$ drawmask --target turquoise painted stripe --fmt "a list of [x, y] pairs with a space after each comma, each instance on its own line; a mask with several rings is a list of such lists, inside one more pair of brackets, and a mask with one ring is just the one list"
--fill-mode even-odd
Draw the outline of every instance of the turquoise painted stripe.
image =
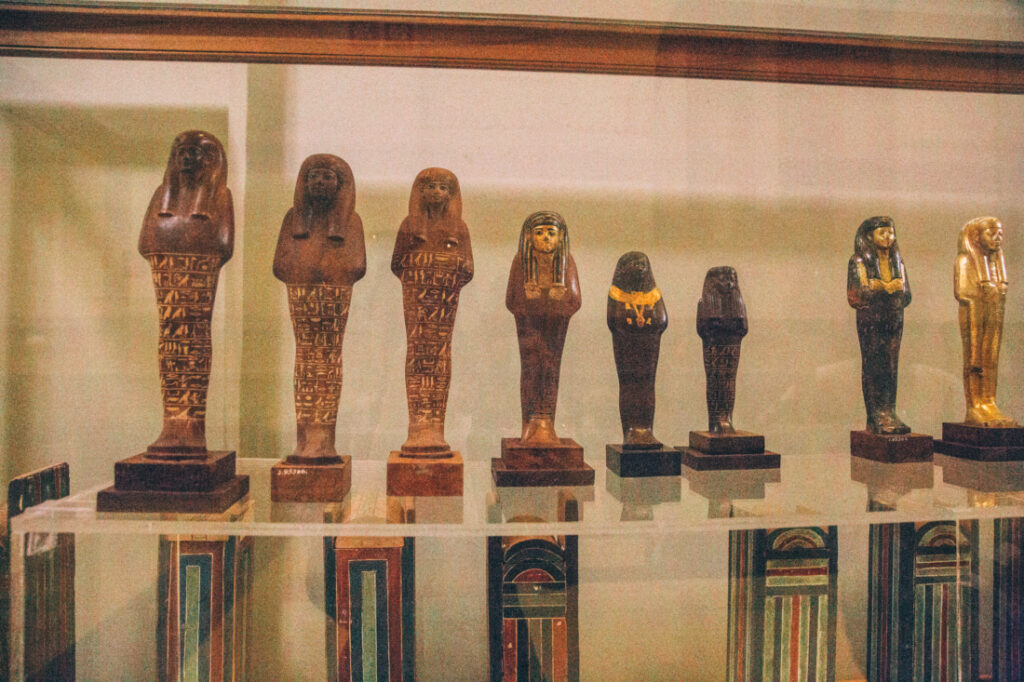
[[185, 682], [199, 682], [199, 669], [200, 593], [201, 571], [200, 567], [196, 565], [188, 565], [185, 569], [185, 611], [181, 628], [181, 633], [183, 652], [183, 663], [181, 673], [181, 679]]
[[828, 563], [828, 558], [780, 558], [765, 561], [767, 569], [778, 568], [804, 568], [827, 567]]
[[362, 641], [363, 682], [377, 682], [377, 634], [376, 630], [377, 618], [377, 598], [376, 571], [362, 571], [361, 590], [362, 620], [361, 626]]
[[940, 651], [941, 643], [941, 615], [942, 593], [941, 587], [937, 586], [933, 589], [931, 603], [928, 607], [932, 609], [932, 631], [930, 634], [932, 642], [932, 659], [930, 667], [930, 674], [929, 679], [937, 680], [941, 679], [941, 655]]

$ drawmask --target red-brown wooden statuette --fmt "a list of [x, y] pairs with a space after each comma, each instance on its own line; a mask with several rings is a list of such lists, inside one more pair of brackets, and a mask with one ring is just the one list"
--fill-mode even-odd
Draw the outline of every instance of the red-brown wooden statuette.
[[457, 495], [462, 493], [462, 468], [459, 453], [453, 452], [444, 437], [445, 415], [451, 375], [451, 340], [460, 291], [473, 277], [473, 258], [468, 229], [461, 216], [462, 198], [457, 178], [451, 171], [441, 168], [427, 168], [417, 175], [411, 191], [408, 215], [399, 228], [391, 263], [392, 271], [402, 284], [407, 350], [405, 379], [409, 417], [408, 438], [398, 451], [392, 453], [388, 467], [388, 493], [392, 495]]
[[690, 431], [689, 446], [681, 448], [682, 462], [694, 469], [733, 469], [778, 468], [780, 455], [764, 451], [764, 435], [736, 430], [731, 422], [736, 390], [736, 378], [740, 354], [740, 344], [748, 329], [746, 309], [739, 289], [736, 270], [728, 266], [710, 268], [706, 275], [701, 299], [698, 304], [696, 325], [703, 344], [703, 355], [706, 378], [706, 397], [708, 413], [708, 431]]
[[661, 336], [668, 324], [666, 307], [654, 279], [649, 258], [643, 253], [633, 251], [621, 256], [616, 266], [607, 300], [607, 323], [612, 335], [614, 356], [619, 383], [619, 408], [624, 443], [606, 445], [606, 465], [620, 477], [680, 475], [680, 459], [678, 450], [664, 447], [653, 433], [655, 402], [655, 381], [659, 357]]
[[145, 216], [139, 240], [139, 253], [150, 262], [157, 300], [159, 319], [159, 366], [163, 403], [163, 428], [157, 440], [142, 454], [116, 463], [114, 487], [100, 492], [97, 503], [99, 511], [221, 511], [248, 490], [248, 478], [234, 475], [234, 451], [206, 452], [205, 415], [212, 354], [211, 319], [220, 267], [232, 256], [234, 233], [233, 202], [226, 184], [227, 160], [222, 144], [211, 133], [188, 130], [175, 137], [163, 182], [153, 195]]
[[568, 229], [565, 220], [556, 212], [540, 211], [528, 216], [521, 230], [518, 252], [512, 262], [506, 296], [506, 306], [515, 318], [521, 361], [521, 384], [522, 430], [520, 438], [502, 439], [502, 458], [492, 460], [492, 472], [498, 485], [580, 485], [593, 483], [593, 470], [583, 462], [583, 449], [572, 439], [558, 437], [554, 425], [562, 353], [569, 320], [581, 306], [580, 287], [575, 263], [570, 253]]
[[287, 285], [289, 308], [296, 342], [294, 393], [297, 422], [297, 443], [294, 453], [272, 468], [271, 487], [273, 501], [335, 501], [343, 499], [351, 484], [350, 456], [339, 457], [335, 447], [335, 432], [342, 381], [342, 345], [353, 285], [365, 275], [366, 261], [363, 226], [359, 215], [355, 211], [355, 186], [352, 172], [345, 160], [330, 154], [318, 154], [308, 157], [301, 166], [295, 186], [294, 203], [282, 222], [274, 260], [274, 275]]

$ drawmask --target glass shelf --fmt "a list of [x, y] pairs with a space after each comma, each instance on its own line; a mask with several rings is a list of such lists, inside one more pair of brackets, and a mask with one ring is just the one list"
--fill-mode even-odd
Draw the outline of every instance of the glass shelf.
[[[937, 455], [936, 462], [889, 465], [838, 454], [813, 456], [783, 455], [781, 470], [697, 471], [685, 469], [682, 477], [621, 478], [594, 461], [595, 486], [568, 488], [494, 488], [486, 462], [468, 462], [465, 468], [465, 494], [460, 498], [404, 498], [404, 503], [416, 509], [416, 523], [386, 523], [388, 499], [384, 494], [385, 463], [377, 461], [354, 462], [352, 491], [341, 505], [270, 502], [269, 479], [273, 459], [238, 459], [238, 473], [250, 476], [250, 494], [223, 515], [98, 513], [95, 509], [97, 491], [110, 483], [31, 508], [12, 521], [12, 533], [178, 534], [264, 536], [475, 537], [521, 535], [636, 535], [695, 531], [962, 520], [1024, 516], [1024, 463], [980, 464]], [[579, 503], [580, 521], [556, 521], [551, 500], [561, 491]], [[508, 519], [525, 517], [536, 519], [525, 523]], [[334, 516], [339, 522], [322, 521]]]

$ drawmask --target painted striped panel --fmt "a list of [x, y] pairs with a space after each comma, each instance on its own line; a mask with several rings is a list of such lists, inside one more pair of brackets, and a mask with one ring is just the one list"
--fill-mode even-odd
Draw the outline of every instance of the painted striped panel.
[[729, 681], [792, 680], [834, 680], [835, 639], [836, 549], [835, 527], [742, 531], [730, 532], [729, 633], [726, 676]]
[[328, 538], [325, 542], [325, 587], [327, 643], [326, 648], [328, 679], [343, 682], [400, 682], [414, 679], [414, 646], [412, 541], [407, 539], [397, 544], [392, 540], [384, 539], [379, 546], [366, 545], [350, 546], [341, 539]]
[[[25, 536], [24, 575], [23, 647], [22, 651], [26, 680], [74, 679], [75, 671], [75, 536], [69, 533], [51, 534], [31, 534]], [[8, 483], [7, 522], [29, 508], [50, 500], [66, 497], [70, 489], [69, 467], [65, 462], [16, 477]], [[8, 560], [0, 551], [0, 576], [4, 585], [0, 599], [0, 634], [5, 633], [9, 621]], [[0, 640], [0, 679], [6, 679], [9, 660], [7, 651], [8, 639], [5, 635]], [[0, 550], [8, 538], [0, 538]]]
[[994, 520], [993, 580], [993, 680], [1024, 680], [1024, 518], [1007, 518]]
[[252, 569], [251, 562], [252, 538], [231, 537], [221, 540], [172, 539], [160, 537], [158, 586], [159, 600], [157, 633], [159, 646], [158, 677], [162, 680], [187, 680], [191, 682], [230, 682], [246, 678], [247, 623], [250, 612]]
[[501, 654], [500, 668], [492, 668], [492, 678], [497, 672], [505, 682], [567, 682], [570, 678], [570, 665], [575, 654], [571, 653], [570, 616], [574, 614], [570, 602], [569, 576], [562, 547], [548, 539], [534, 538], [518, 541], [503, 551], [500, 538], [492, 538], [493, 560], [500, 557], [501, 566], [488, 566], [493, 576], [491, 600], [492, 624], [496, 608], [500, 610]]

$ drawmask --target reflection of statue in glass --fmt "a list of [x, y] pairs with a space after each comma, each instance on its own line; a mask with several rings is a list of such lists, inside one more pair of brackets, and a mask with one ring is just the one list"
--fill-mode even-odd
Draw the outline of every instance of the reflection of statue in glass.
[[659, 357], [661, 336], [668, 324], [666, 308], [655, 282], [649, 260], [645, 254], [633, 251], [621, 256], [615, 269], [607, 303], [607, 324], [612, 333], [614, 355], [619, 382], [619, 409], [625, 448], [656, 448], [662, 445], [653, 435], [653, 426], [655, 403], [655, 380]]
[[442, 453], [451, 451], [444, 437], [444, 424], [451, 373], [451, 340], [460, 290], [473, 277], [473, 260], [468, 229], [461, 217], [462, 200], [457, 178], [452, 172], [441, 168], [429, 168], [420, 172], [414, 182], [410, 198], [408, 217], [402, 222], [397, 236], [391, 263], [392, 272], [401, 280], [407, 339], [406, 384], [409, 419], [408, 438], [400, 450], [403, 455]]
[[736, 271], [727, 265], [708, 269], [697, 311], [697, 331], [703, 342], [703, 353], [706, 378], [706, 395], [710, 434], [736, 434], [732, 422], [732, 413], [735, 401], [736, 383], [741, 341], [748, 331], [746, 309], [738, 285]]
[[911, 291], [904, 264], [896, 239], [893, 220], [887, 216], [877, 216], [865, 220], [857, 230], [853, 255], [849, 261], [847, 291], [849, 304], [856, 309], [856, 320], [862, 358], [862, 386], [867, 415], [867, 430], [877, 434], [908, 434], [911, 430], [897, 416], [895, 407], [898, 376], [898, 358], [902, 335], [904, 308], [911, 303]]
[[521, 362], [522, 445], [560, 442], [554, 426], [561, 358], [569, 319], [581, 306], [581, 296], [576, 267], [569, 250], [569, 236], [565, 221], [559, 214], [549, 211], [539, 211], [529, 216], [522, 226], [518, 253], [512, 263], [507, 289], [506, 306], [515, 316]]
[[342, 383], [342, 345], [353, 285], [365, 275], [366, 265], [363, 227], [359, 215], [354, 211], [355, 189], [352, 171], [345, 161], [331, 154], [316, 154], [307, 158], [301, 166], [295, 188], [294, 204], [283, 220], [274, 260], [274, 275], [287, 285], [289, 305], [296, 342], [294, 392], [297, 421], [297, 447], [288, 461], [294, 463], [321, 464], [341, 461], [335, 449], [335, 430]]
[[216, 137], [204, 131], [186, 131], [175, 138], [162, 185], [154, 193], [145, 216], [139, 240], [139, 252], [150, 262], [157, 300], [160, 326], [158, 351], [163, 405], [163, 426], [159, 437], [148, 449], [150, 453], [206, 453], [205, 422], [207, 392], [212, 354], [211, 319], [220, 267], [232, 256], [234, 231], [232, 196], [226, 185], [227, 161], [223, 147]]
[[994, 217], [982, 217], [970, 221], [962, 228], [954, 274], [954, 294], [959, 303], [959, 323], [963, 346], [963, 370], [966, 405], [965, 423], [988, 427], [1017, 427], [1016, 422], [1003, 414], [995, 404], [999, 350], [1001, 339], [1007, 283], [1005, 265], [1002, 249], [1003, 232], [1001, 223]]

